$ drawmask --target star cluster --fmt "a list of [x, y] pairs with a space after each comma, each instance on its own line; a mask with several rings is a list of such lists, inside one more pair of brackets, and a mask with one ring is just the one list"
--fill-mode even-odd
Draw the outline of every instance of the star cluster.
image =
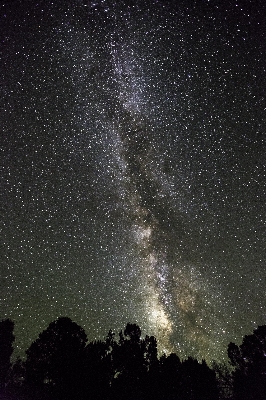
[[52, 320], [61, 315], [67, 315], [85, 328], [90, 340], [103, 338], [111, 328], [117, 332], [129, 322], [140, 324], [143, 333], [157, 336], [160, 351], [176, 352], [182, 357], [192, 356], [209, 361], [226, 359], [227, 343], [239, 340], [265, 321], [265, 256], [266, 244], [265, 197], [266, 193], [265, 152], [265, 23], [263, 17], [264, 2], [229, 1], [224, 5], [217, 1], [101, 1], [40, 1], [31, 5], [15, 0], [3, 3], [1, 13], [1, 116], [2, 186], [0, 318], [12, 318], [16, 325], [16, 350], [19, 355]]

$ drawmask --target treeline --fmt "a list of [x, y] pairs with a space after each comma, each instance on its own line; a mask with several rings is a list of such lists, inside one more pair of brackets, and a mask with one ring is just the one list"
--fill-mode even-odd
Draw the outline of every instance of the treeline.
[[231, 342], [228, 347], [228, 354], [232, 369], [231, 373], [225, 365], [213, 364], [211, 369], [204, 360], [200, 362], [190, 357], [182, 361], [176, 354], [164, 355], [158, 358], [156, 337], [150, 336], [141, 339], [141, 329], [135, 324], [127, 324], [125, 330], [119, 333], [119, 340], [110, 330], [105, 340], [88, 343], [85, 331], [68, 317], [60, 317], [49, 325], [30, 346], [26, 352], [26, 360], [17, 359], [13, 364], [11, 360], [14, 340], [14, 323], [8, 319], [0, 321], [0, 399], [7, 400], [153, 400], [216, 400], [220, 399], [243, 400], [266, 400], [266, 326], [259, 326], [252, 335], [245, 336], [240, 347]]

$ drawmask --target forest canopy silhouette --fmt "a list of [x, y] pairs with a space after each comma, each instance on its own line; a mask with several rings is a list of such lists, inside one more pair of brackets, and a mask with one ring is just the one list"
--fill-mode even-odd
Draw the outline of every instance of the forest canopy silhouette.
[[84, 329], [67, 317], [61, 317], [51, 323], [27, 349], [25, 361], [18, 358], [15, 362], [11, 362], [14, 340], [14, 322], [9, 319], [1, 320], [0, 325], [0, 398], [4, 400], [62, 400], [116, 399], [127, 400], [158, 400], [216, 400], [220, 399], [243, 400], [261, 400], [266, 398], [266, 325], [260, 326], [250, 335], [245, 336], [240, 347], [231, 342], [228, 346], [229, 365], [214, 363], [209, 367], [204, 360], [200, 362], [192, 357], [182, 360], [175, 354], [158, 356], [156, 338], [152, 336], [141, 337], [141, 328], [135, 324], [128, 323], [123, 331], [119, 332], [118, 339], [110, 329], [105, 339], [88, 343], [87, 336]]

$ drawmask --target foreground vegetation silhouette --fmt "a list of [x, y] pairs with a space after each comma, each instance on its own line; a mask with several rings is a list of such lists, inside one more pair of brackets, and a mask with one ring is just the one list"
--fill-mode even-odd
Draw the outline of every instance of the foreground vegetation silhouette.
[[266, 326], [259, 326], [252, 335], [245, 336], [240, 347], [231, 342], [228, 347], [228, 354], [232, 368], [231, 374], [226, 366], [214, 363], [211, 369], [204, 360], [200, 362], [190, 357], [182, 362], [176, 354], [164, 355], [158, 358], [156, 337], [150, 336], [141, 339], [141, 331], [138, 325], [128, 323], [123, 332], [121, 330], [118, 341], [110, 330], [105, 340], [88, 343], [85, 331], [68, 317], [61, 317], [51, 323], [28, 348], [25, 361], [18, 359], [11, 364], [14, 338], [14, 323], [8, 319], [0, 321], [0, 400], [88, 400], [92, 399], [107, 400], [212, 400], [220, 399], [245, 400], [261, 400], [266, 398]]

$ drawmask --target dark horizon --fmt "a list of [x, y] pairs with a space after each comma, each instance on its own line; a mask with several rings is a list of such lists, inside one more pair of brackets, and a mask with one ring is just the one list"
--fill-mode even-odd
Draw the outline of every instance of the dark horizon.
[[190, 356], [182, 361], [176, 353], [158, 355], [156, 336], [143, 336], [139, 325], [129, 323], [116, 335], [110, 329], [104, 341], [98, 340], [90, 343], [83, 328], [67, 317], [60, 317], [49, 325], [27, 349], [25, 360], [18, 359], [14, 362], [11, 361], [14, 341], [14, 322], [9, 319], [0, 321], [0, 399], [30, 400], [38, 398], [44, 400], [86, 400], [90, 399], [109, 400], [150, 400], [163, 399], [198, 400], [263, 400], [266, 392], [266, 382], [265, 377], [266, 325], [258, 327], [251, 335], [245, 335], [240, 346], [233, 343], [228, 343], [227, 350], [229, 364], [213, 362], [208, 366], [205, 360], [199, 361]]

